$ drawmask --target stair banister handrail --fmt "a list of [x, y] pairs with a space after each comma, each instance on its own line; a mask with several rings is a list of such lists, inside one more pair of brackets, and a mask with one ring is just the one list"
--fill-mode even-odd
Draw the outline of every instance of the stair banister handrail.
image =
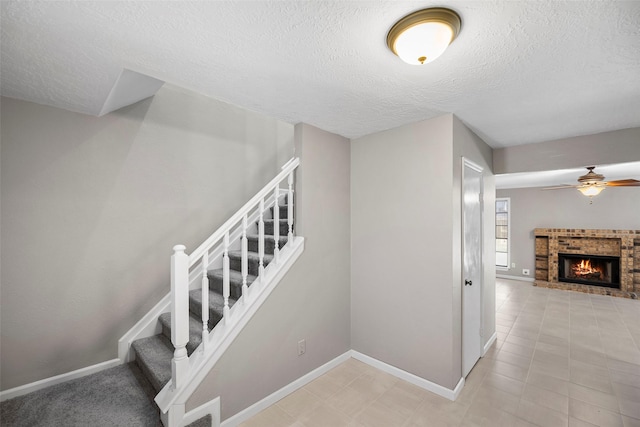
[[208, 238], [196, 249], [189, 255], [189, 267], [192, 267], [197, 261], [201, 259], [205, 251], [209, 249], [217, 242], [222, 239], [226, 231], [230, 229], [242, 219], [244, 215], [249, 213], [263, 198], [267, 197], [274, 187], [286, 178], [298, 166], [300, 162], [299, 158], [293, 158], [287, 162], [280, 173], [266, 185], [250, 200]]
[[[171, 385], [174, 390], [182, 388], [189, 371], [189, 359], [186, 347], [189, 340], [189, 303], [188, 299], [189, 285], [189, 271], [198, 261], [202, 262], [202, 280], [203, 304], [208, 298], [208, 284], [207, 271], [210, 249], [223, 238], [223, 293], [224, 305], [223, 312], [224, 324], [229, 325], [230, 320], [229, 258], [230, 230], [242, 220], [243, 235], [242, 240], [243, 250], [242, 261], [243, 291], [246, 291], [247, 264], [246, 243], [247, 214], [259, 204], [259, 247], [260, 265], [259, 276], [263, 276], [264, 270], [263, 260], [264, 256], [264, 226], [263, 217], [265, 206], [265, 198], [273, 192], [277, 195], [279, 191], [275, 190], [284, 179], [288, 181], [289, 212], [291, 215], [293, 172], [300, 163], [299, 158], [293, 158], [287, 162], [280, 173], [265, 186], [248, 202], [208, 238], [190, 255], [185, 254], [185, 246], [176, 244], [171, 261], [171, 326], [172, 332], [171, 341], [175, 349], [172, 361], [172, 376]], [[203, 327], [203, 350], [207, 341], [208, 310], [203, 309], [202, 321]], [[293, 241], [290, 216], [289, 220], [289, 241]], [[279, 208], [277, 197], [274, 201], [276, 213]], [[277, 230], [278, 224], [273, 225]]]

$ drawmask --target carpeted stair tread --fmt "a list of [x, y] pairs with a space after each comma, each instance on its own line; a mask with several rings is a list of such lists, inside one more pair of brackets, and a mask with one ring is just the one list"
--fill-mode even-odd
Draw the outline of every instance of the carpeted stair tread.
[[[223, 316], [224, 300], [222, 295], [209, 289], [209, 329], [211, 330], [221, 320]], [[201, 308], [202, 304], [202, 293], [200, 289], [189, 291], [189, 308], [191, 315], [196, 318], [201, 318], [202, 312]], [[229, 301], [229, 306], [230, 308], [235, 304], [236, 299], [230, 296]]]
[[[257, 253], [258, 251], [259, 235], [252, 235], [247, 235], [248, 250]], [[265, 254], [273, 254], [275, 247], [274, 236], [265, 234]], [[286, 233], [283, 237], [282, 234], [279, 238], [279, 248], [281, 249], [288, 241]]]
[[[230, 296], [238, 300], [242, 294], [242, 273], [236, 270], [230, 269], [229, 272]], [[210, 284], [210, 290], [222, 294], [223, 292], [223, 269], [208, 270], [208, 277]], [[254, 282], [257, 277], [255, 275], [247, 274], [247, 286], [250, 286]]]
[[[253, 261], [259, 262], [259, 254], [258, 252], [248, 251], [247, 256], [247, 257], [250, 262]], [[239, 259], [241, 260], [242, 255], [242, 251], [238, 250], [239, 251], [229, 251], [228, 255], [229, 255], [230, 260], [231, 258], [235, 259]], [[264, 254], [264, 256], [263, 260], [265, 263], [265, 265], [273, 259], [273, 255], [271, 254]]]
[[[264, 219], [264, 233], [267, 235], [274, 235], [274, 219]], [[279, 219], [279, 234], [282, 236], [286, 236], [288, 233], [288, 219]]]
[[[202, 341], [202, 321], [191, 315], [189, 317], [189, 341], [186, 346], [188, 355], [191, 355], [195, 349], [199, 346]], [[171, 312], [160, 314], [159, 319], [162, 328], [162, 332], [170, 341], [171, 337]]]
[[[287, 219], [288, 217], [288, 206], [286, 205], [279, 205], [279, 218], [282, 219]], [[274, 215], [274, 208], [273, 206], [269, 209], [271, 209], [272, 218]]]
[[4, 401], [0, 403], [0, 425], [10, 427], [91, 426], [162, 427], [158, 408], [153, 400], [156, 394], [136, 364], [132, 362], [111, 368], [79, 378], [51, 386]]
[[160, 334], [149, 337], [140, 339], [133, 342], [132, 346], [136, 353], [136, 362], [151, 384], [157, 393], [171, 378], [171, 361], [173, 357], [174, 349], [170, 341], [166, 336]]
[[[259, 254], [256, 252], [248, 251], [247, 257], [248, 261], [248, 274], [258, 276], [259, 272]], [[238, 271], [241, 271], [242, 261], [242, 251], [229, 251], [230, 269]], [[263, 262], [264, 268], [273, 260], [273, 255], [264, 253]]]

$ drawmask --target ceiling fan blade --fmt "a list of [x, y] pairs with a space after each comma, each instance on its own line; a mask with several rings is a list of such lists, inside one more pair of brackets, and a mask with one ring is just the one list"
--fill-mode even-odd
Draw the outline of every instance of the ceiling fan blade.
[[559, 185], [561, 186], [557, 186], [542, 188], [542, 190], [553, 190], [569, 188], [576, 188], [580, 186], [578, 185]]
[[633, 179], [623, 179], [625, 180], [620, 180], [610, 181], [605, 184], [608, 186], [640, 186], [640, 181]]

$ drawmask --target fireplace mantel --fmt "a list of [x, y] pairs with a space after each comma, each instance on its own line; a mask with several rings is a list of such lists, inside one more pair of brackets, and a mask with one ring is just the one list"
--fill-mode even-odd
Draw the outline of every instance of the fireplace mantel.
[[[640, 292], [640, 230], [613, 230], [579, 229], [538, 228], [534, 230], [536, 264], [534, 285], [542, 287], [573, 290], [591, 293], [638, 299]], [[559, 282], [559, 274], [558, 253], [599, 255], [603, 256], [620, 257], [620, 289], [582, 284]]]

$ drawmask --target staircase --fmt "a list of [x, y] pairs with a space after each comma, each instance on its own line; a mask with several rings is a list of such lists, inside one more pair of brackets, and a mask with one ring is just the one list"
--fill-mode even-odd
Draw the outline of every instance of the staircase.
[[[138, 339], [131, 344], [135, 354], [135, 361], [147, 378], [157, 394], [168, 383], [172, 376], [172, 368], [171, 364], [175, 349], [171, 342], [171, 313], [167, 312], [160, 315], [158, 319], [162, 327], [162, 333], [149, 337]], [[209, 283], [209, 302], [208, 307], [209, 313], [208, 330], [211, 331], [223, 318], [224, 299], [223, 294], [223, 268], [207, 270], [207, 275]], [[189, 291], [189, 340], [186, 346], [188, 355], [192, 354], [202, 342], [202, 295], [200, 289]], [[228, 251], [229, 262], [229, 280], [230, 290], [229, 305], [231, 308], [242, 295], [242, 251]], [[248, 266], [247, 285], [250, 286], [257, 278], [259, 271], [259, 236], [255, 234], [248, 234]], [[275, 249], [274, 228], [274, 219], [264, 219], [264, 226], [265, 234], [263, 239], [265, 254], [263, 260], [265, 268], [273, 259]], [[283, 237], [279, 237], [279, 250], [286, 244], [288, 228], [287, 217], [288, 205], [279, 205], [279, 232]], [[273, 218], [274, 206], [270, 210]]]
[[186, 248], [181, 245], [175, 246], [171, 262], [171, 292], [119, 340], [119, 356], [122, 361], [134, 360], [155, 392], [154, 399], [160, 410], [163, 423], [166, 427], [181, 427], [204, 417], [211, 420], [210, 426], [219, 426], [220, 397], [213, 397], [210, 402], [185, 414], [186, 402], [272, 291], [304, 249], [304, 238], [294, 235], [294, 195], [293, 191], [294, 173], [299, 164], [299, 159], [291, 159], [277, 176], [189, 255], [184, 252]]

